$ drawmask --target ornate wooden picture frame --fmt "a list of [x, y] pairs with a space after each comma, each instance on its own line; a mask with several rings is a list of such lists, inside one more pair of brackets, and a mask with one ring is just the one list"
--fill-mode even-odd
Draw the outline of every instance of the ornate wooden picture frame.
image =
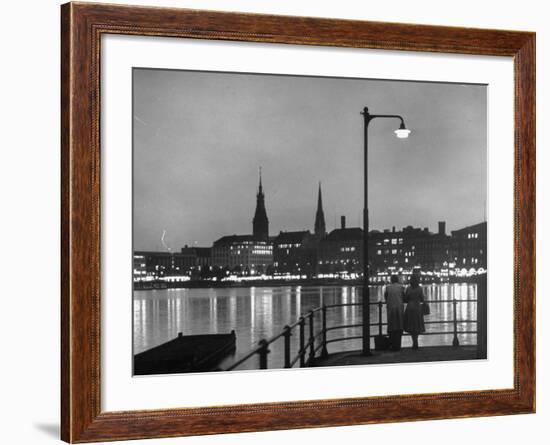
[[[315, 427], [529, 413], [535, 412], [535, 33], [296, 17], [82, 3], [69, 3], [62, 6], [61, 87], [61, 144], [62, 156], [61, 203], [61, 334], [61, 438], [69, 443]], [[275, 43], [512, 57], [514, 62], [514, 149], [514, 276], [512, 281], [514, 304], [514, 369], [513, 388], [476, 391], [250, 404], [201, 408], [160, 409], [144, 411], [107, 412], [101, 410], [100, 271], [100, 77], [101, 37], [108, 34]]]

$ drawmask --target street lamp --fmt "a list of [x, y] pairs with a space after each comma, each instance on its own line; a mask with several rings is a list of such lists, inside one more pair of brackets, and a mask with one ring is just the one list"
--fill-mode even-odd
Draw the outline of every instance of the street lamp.
[[368, 249], [369, 218], [368, 211], [368, 128], [371, 121], [376, 118], [400, 119], [400, 127], [395, 132], [396, 136], [401, 139], [408, 138], [410, 131], [406, 128], [404, 120], [400, 115], [378, 115], [370, 114], [366, 106], [361, 113], [364, 118], [364, 198], [363, 225], [363, 287], [362, 302], [363, 318], [362, 329], [363, 347], [362, 349], [363, 355], [370, 355], [370, 294], [369, 286]]
[[407, 138], [411, 132], [411, 131], [406, 128], [404, 122], [402, 122], [399, 129], [395, 130], [394, 132], [398, 138], [402, 139]]

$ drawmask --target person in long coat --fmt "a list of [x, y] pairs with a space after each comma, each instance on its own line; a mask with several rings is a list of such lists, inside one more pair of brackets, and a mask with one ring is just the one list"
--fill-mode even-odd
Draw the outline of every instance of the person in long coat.
[[422, 304], [424, 300], [423, 290], [419, 283], [419, 279], [417, 275], [413, 274], [410, 279], [410, 284], [405, 293], [404, 300], [407, 304], [404, 314], [404, 330], [411, 335], [413, 342], [412, 349], [418, 349], [418, 335], [425, 332], [424, 317], [422, 310]]
[[392, 350], [397, 351], [401, 349], [401, 344], [404, 322], [404, 305], [403, 301], [404, 293], [404, 288], [398, 281], [398, 275], [391, 275], [391, 284], [387, 285], [385, 290], [384, 297], [387, 304], [387, 328]]

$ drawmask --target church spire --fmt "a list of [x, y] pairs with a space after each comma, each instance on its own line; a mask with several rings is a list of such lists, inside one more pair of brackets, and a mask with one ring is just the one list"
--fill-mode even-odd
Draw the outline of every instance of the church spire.
[[314, 231], [315, 235], [323, 237], [326, 235], [326, 228], [323, 208], [322, 203], [322, 199], [321, 182], [319, 182], [318, 195], [318, 199], [316, 215], [315, 222]]
[[261, 171], [261, 166], [259, 169], [259, 183], [258, 192], [256, 196], [257, 200], [256, 204], [256, 208], [253, 220], [253, 236], [258, 239], [263, 239], [267, 240], [269, 236], [269, 224], [266, 212], [265, 205], [265, 197], [263, 191]]

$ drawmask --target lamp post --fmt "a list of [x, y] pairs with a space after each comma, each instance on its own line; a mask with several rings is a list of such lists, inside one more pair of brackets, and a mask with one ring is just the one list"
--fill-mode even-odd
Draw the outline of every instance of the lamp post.
[[368, 205], [368, 129], [370, 122], [374, 119], [379, 118], [400, 119], [400, 127], [395, 132], [396, 136], [401, 139], [409, 137], [410, 131], [406, 128], [403, 117], [399, 115], [380, 115], [370, 114], [366, 106], [361, 113], [364, 119], [364, 199], [363, 222], [363, 284], [362, 303], [363, 317], [362, 330], [363, 346], [362, 351], [363, 355], [370, 355], [370, 307], [369, 303], [370, 299], [368, 256], [369, 258], [368, 245], [369, 222]]

